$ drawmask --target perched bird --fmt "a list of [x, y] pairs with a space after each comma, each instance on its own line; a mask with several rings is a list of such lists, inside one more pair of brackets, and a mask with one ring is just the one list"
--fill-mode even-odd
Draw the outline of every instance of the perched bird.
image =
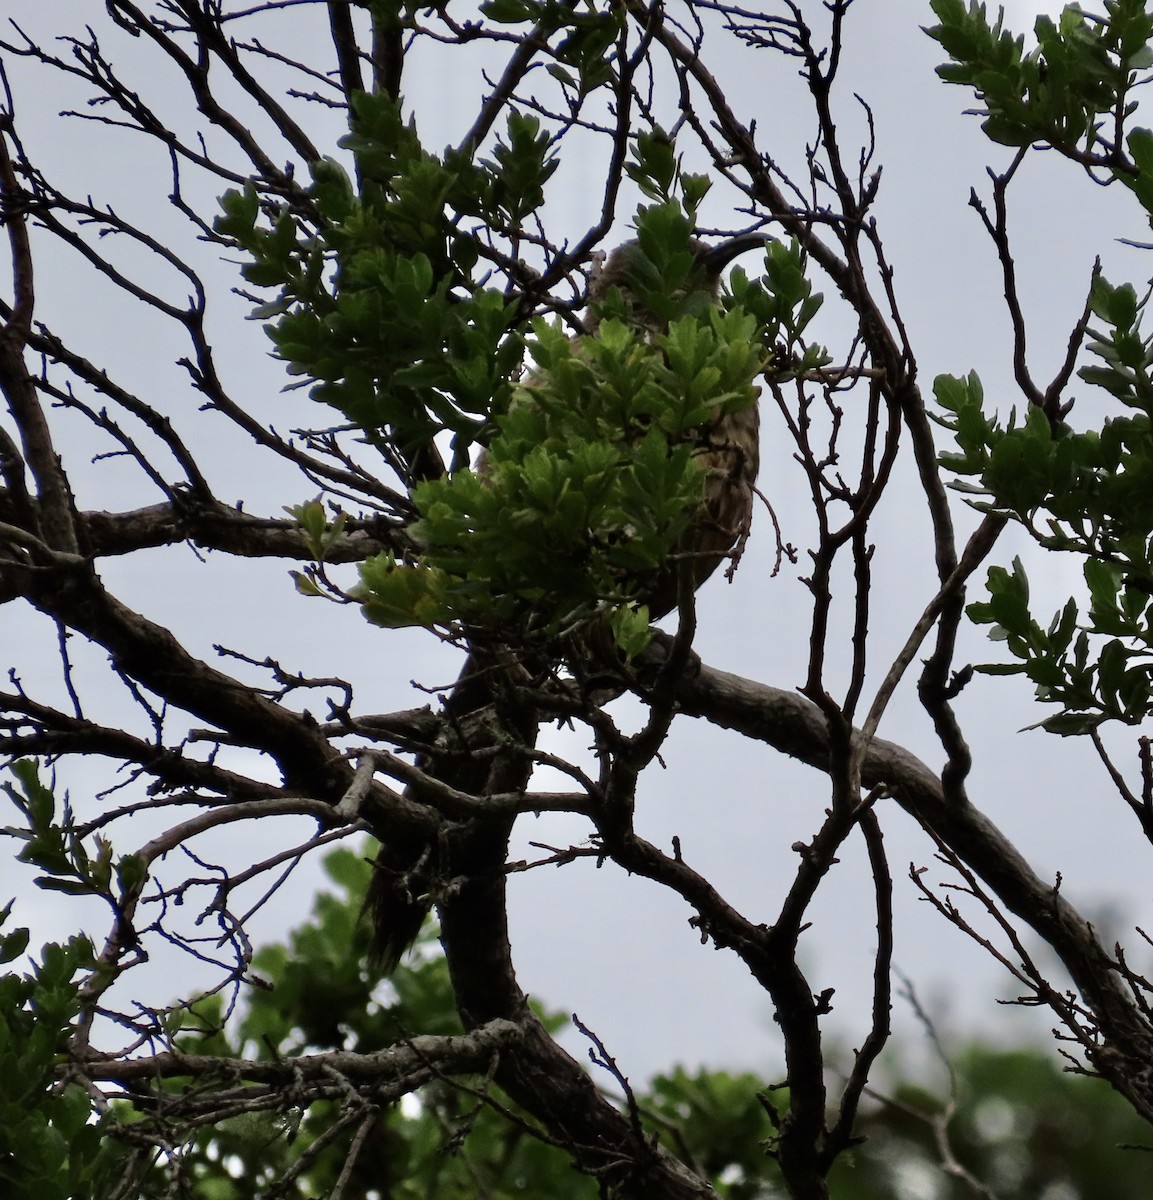
[[[697, 429], [695, 456], [706, 472], [702, 510], [678, 547], [678, 554], [690, 557], [696, 587], [700, 586], [747, 536], [753, 511], [755, 483], [759, 467], [759, 407], [755, 404], [737, 411], [718, 413], [713, 421]], [[636, 279], [645, 275], [645, 261], [638, 242], [633, 239], [614, 249], [590, 283], [589, 300], [593, 307], [617, 287], [630, 302], [636, 322], [661, 334], [664, 323], [653, 316], [637, 297]], [[694, 302], [716, 304], [723, 269], [741, 254], [764, 245], [764, 235], [754, 234], [734, 238], [712, 247], [695, 239], [689, 244], [696, 260], [684, 311], [694, 311]], [[677, 604], [677, 572], [672, 565], [644, 582], [640, 597], [648, 606], [651, 619], [656, 620], [670, 612]], [[595, 331], [596, 321], [586, 322]]]
[[[478, 837], [448, 823], [438, 842], [412, 837], [382, 841], [365, 901], [373, 926], [373, 959], [389, 973], [416, 938], [432, 904], [450, 895], [459, 898], [483, 857], [488, 874], [500, 876], [504, 860], [496, 861], [512, 827], [506, 818]], [[736, 412], [721, 412], [693, 433], [693, 453], [706, 471], [700, 512], [677, 547], [677, 560], [690, 562], [696, 588], [744, 541], [750, 525], [759, 459], [759, 411], [756, 404]], [[493, 749], [503, 741], [531, 745], [536, 733], [535, 717], [525, 711], [503, 716], [504, 733], [495, 728], [493, 713], [509, 695], [508, 683], [479, 652], [473, 652], [443, 707], [445, 738], [419, 764], [428, 775], [472, 796], [511, 790], [502, 774], [502, 756]], [[655, 271], [636, 240], [615, 248], [594, 273], [589, 286], [590, 314], [584, 324], [586, 337], [597, 335], [596, 309], [617, 288], [628, 306], [630, 323], [658, 334], [665, 332], [667, 318], [654, 313], [644, 299]], [[696, 262], [677, 301], [681, 312], [698, 311], [717, 302], [722, 270], [740, 254], [765, 244], [762, 235], [747, 235], [711, 247], [694, 239], [690, 246]], [[658, 619], [677, 607], [678, 565], [672, 562], [638, 582], [638, 600], [648, 605], [651, 619]], [[501, 910], [478, 900], [477, 911]], [[483, 856], [475, 852], [478, 844], [487, 846]]]

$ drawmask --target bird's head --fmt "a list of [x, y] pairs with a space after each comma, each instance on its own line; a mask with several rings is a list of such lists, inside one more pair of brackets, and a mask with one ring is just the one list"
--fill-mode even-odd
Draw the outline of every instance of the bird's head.
[[660, 259], [649, 254], [638, 239], [632, 239], [615, 248], [594, 272], [589, 286], [589, 302], [594, 312], [604, 304], [610, 307], [613, 290], [617, 288], [633, 320], [661, 330], [678, 317], [698, 313], [716, 302], [723, 270], [742, 253], [765, 246], [764, 234], [745, 234], [712, 246], [695, 238], [689, 241], [685, 251], [675, 252]]

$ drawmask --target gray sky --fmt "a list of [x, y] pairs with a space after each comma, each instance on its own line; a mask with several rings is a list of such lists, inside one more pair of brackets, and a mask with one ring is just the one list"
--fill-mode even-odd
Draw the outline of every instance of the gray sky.
[[[934, 78], [939, 49], [917, 27], [933, 22], [928, 4], [860, 2], [850, 12], [838, 106], [846, 141], [862, 128], [854, 90], [873, 108], [883, 180], [877, 212], [926, 390], [934, 374], [977, 369], [1002, 411], [1017, 402], [1010, 375], [1009, 336], [993, 249], [967, 202], [970, 186], [988, 194], [985, 164], [1005, 165], [1007, 153], [983, 140], [967, 93]], [[736, 959], [700, 944], [681, 901], [642, 880], [583, 863], [514, 876], [511, 891], [513, 940], [521, 983], [550, 1006], [575, 1012], [598, 1033], [625, 1071], [640, 1077], [678, 1062], [771, 1071], [779, 1058], [769, 1003]], [[183, 635], [193, 651], [210, 658], [214, 642], [275, 656], [304, 673], [345, 675], [357, 683], [359, 709], [376, 712], [422, 702], [408, 682], [448, 683], [456, 661], [424, 635], [372, 631], [354, 611], [325, 608], [294, 595], [283, 566], [198, 559], [183, 548], [104, 566], [102, 573], [133, 604]], [[971, 794], [1044, 875], [1061, 870], [1066, 894], [1102, 920], [1148, 921], [1149, 902], [1136, 831], [1085, 745], [1018, 729], [1041, 717], [1023, 684], [977, 678], [957, 704], [976, 754]], [[827, 798], [825, 777], [700, 723], [684, 719], [665, 749], [666, 770], [644, 781], [638, 807], [639, 830], [662, 846], [679, 835], [687, 858], [751, 917], [770, 920], [796, 865], [791, 843], [812, 834]], [[1113, 239], [1148, 235], [1145, 219], [1127, 193], [1095, 187], [1053, 156], [1034, 156], [1016, 193], [1012, 226], [1031, 338], [1030, 366], [1045, 381], [1056, 369], [1098, 253], [1113, 281], [1145, 279], [1145, 261]], [[917, 901], [905, 868], [931, 863], [931, 847], [896, 808], [881, 811], [897, 890], [897, 963], [952, 1034], [1043, 1037], [1048, 1019], [993, 1003], [1013, 991], [989, 959]], [[772, 580], [773, 543], [764, 519], [733, 585], [715, 579], [700, 593], [698, 650], [707, 663], [779, 686], [796, 687], [804, 677], [809, 604], [796, 568]], [[195, 445], [210, 435], [160, 330], [139, 330], [67, 260], [45, 259], [40, 287], [41, 315], [150, 395], [160, 395]], [[868, 872], [854, 843], [822, 890], [803, 949], [814, 990], [836, 987], [831, 1034], [851, 1046], [863, 1035], [873, 942]], [[89, 127], [54, 116], [83, 97], [44, 92], [21, 63], [12, 65], [20, 119], [32, 153], [131, 211], [152, 212], [166, 185], [147, 181], [156, 162], [128, 138], [111, 159]], [[909, 487], [894, 488], [878, 517], [873, 660], [879, 676], [933, 591], [924, 508]], [[802, 90], [778, 57], [736, 60], [727, 86], [738, 113], [751, 115], [799, 176], [812, 121]], [[300, 394], [281, 395], [282, 374], [253, 326], [234, 324], [246, 306], [223, 302], [221, 361], [230, 387], [283, 428], [316, 421]], [[470, 111], [469, 79], [413, 70], [406, 93], [430, 148], [452, 140]], [[791, 541], [805, 545], [808, 501], [777, 417], [766, 409], [762, 481]], [[267, 469], [254, 479], [245, 448], [232, 437], [212, 466], [251, 510], [272, 513], [309, 497], [298, 477]], [[81, 505], [113, 509], [158, 499], [113, 459], [80, 471]], [[598, 196], [595, 159], [568, 149], [549, 201], [578, 228]], [[1043, 612], [1058, 608], [1076, 581], [1073, 564], [1038, 559], [1020, 537], [1008, 536], [995, 552], [998, 563], [1023, 553]], [[911, 676], [879, 731], [936, 764], [941, 752], [916, 703]], [[0, 616], [5, 658], [32, 680], [45, 652], [45, 628], [9, 606]], [[303, 917], [319, 868], [315, 859], [255, 927], [269, 937]], [[72, 907], [55, 895], [25, 892], [16, 916], [45, 938], [69, 931]], [[6, 11], [32, 30], [92, 16], [90, 3], [10, 0]], [[516, 853], [529, 857], [529, 840], [564, 845], [588, 835], [576, 818], [548, 818], [519, 824]], [[148, 983], [153, 999], [168, 997], [182, 980], [163, 966]], [[1025, 31], [1034, 12], [1055, 6], [1012, 4], [1007, 23]], [[981, 630], [969, 630], [966, 653], [978, 662], [992, 655]], [[81, 669], [96, 677], [101, 659], [77, 648]], [[1100, 401], [1091, 393], [1080, 400], [1086, 420], [1096, 420]], [[216, 274], [222, 298], [235, 279], [224, 266]], [[569, 749], [579, 736], [553, 734], [549, 745]], [[135, 821], [120, 850], [149, 831]], [[89, 803], [81, 780], [72, 780], [74, 803]], [[189, 232], [164, 217], [173, 237], [187, 244]], [[829, 315], [829, 340], [844, 331]], [[112, 711], [128, 699], [108, 695]]]

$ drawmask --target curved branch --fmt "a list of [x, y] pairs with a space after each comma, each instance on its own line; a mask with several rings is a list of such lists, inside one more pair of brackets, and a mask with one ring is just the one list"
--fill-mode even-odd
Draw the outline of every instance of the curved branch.
[[[1090, 1056], [1093, 1066], [1147, 1118], [1153, 1120], [1153, 1081], [1139, 1065], [1153, 1057], [1153, 1029], [1124, 986], [1114, 963], [1089, 922], [1053, 886], [1038, 877], [1023, 856], [988, 817], [963, 798], [948, 794], [939, 776], [904, 747], [874, 737], [864, 753], [860, 771], [864, 786], [885, 788], [898, 804], [967, 864], [1010, 911], [1037, 932], [1059, 956], [1097, 1020], [1103, 1043]], [[818, 769], [827, 770], [831, 759], [826, 721], [817, 706], [797, 694], [704, 666], [684, 680], [677, 694], [683, 711], [763, 742]]]
[[15, 294], [10, 314], [0, 330], [0, 387], [19, 430], [25, 459], [36, 482], [43, 527], [36, 531], [53, 551], [76, 553], [79, 547], [74, 521], [71, 491], [54, 446], [48, 423], [38, 399], [35, 383], [24, 359], [34, 310], [34, 270], [24, 207], [24, 194], [18, 182], [10, 150], [10, 115], [0, 122], [0, 220], [7, 227]]

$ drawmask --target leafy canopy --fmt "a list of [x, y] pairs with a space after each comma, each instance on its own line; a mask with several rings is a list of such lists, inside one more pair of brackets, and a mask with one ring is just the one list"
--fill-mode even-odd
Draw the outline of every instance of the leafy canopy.
[[[1109, 721], [1138, 726], [1153, 712], [1153, 336], [1146, 325], [1149, 290], [1112, 284], [1095, 273], [1086, 313], [1089, 363], [1079, 370], [1080, 379], [1119, 402], [1122, 414], [1104, 419], [1099, 429], [1075, 430], [1061, 415], [1032, 404], [1024, 417], [989, 414], [977, 375], [937, 378], [934, 391], [959, 449], [940, 458], [978, 509], [1004, 515], [1027, 529], [1041, 546], [1081, 558], [1089, 611], [1072, 597], [1047, 622], [1034, 615], [1022, 562], [988, 571], [988, 599], [969, 605], [970, 618], [988, 626], [1016, 661], [982, 666], [986, 673], [1024, 675], [1033, 682], [1039, 699], [1060, 708], [1040, 723], [1045, 730], [1066, 735], [1093, 732]], [[1037, 46], [1026, 54], [1023, 39], [987, 21], [984, 4], [932, 0], [940, 24], [927, 31], [951, 54], [940, 76], [976, 90], [989, 137], [1016, 147], [1041, 141], [1130, 188], [1153, 224], [1153, 132], [1132, 122], [1137, 107], [1130, 94], [1152, 62], [1153, 17], [1139, 0], [1115, 0], [1100, 17], [1069, 5], [1056, 22], [1044, 15], [1036, 21]]]

